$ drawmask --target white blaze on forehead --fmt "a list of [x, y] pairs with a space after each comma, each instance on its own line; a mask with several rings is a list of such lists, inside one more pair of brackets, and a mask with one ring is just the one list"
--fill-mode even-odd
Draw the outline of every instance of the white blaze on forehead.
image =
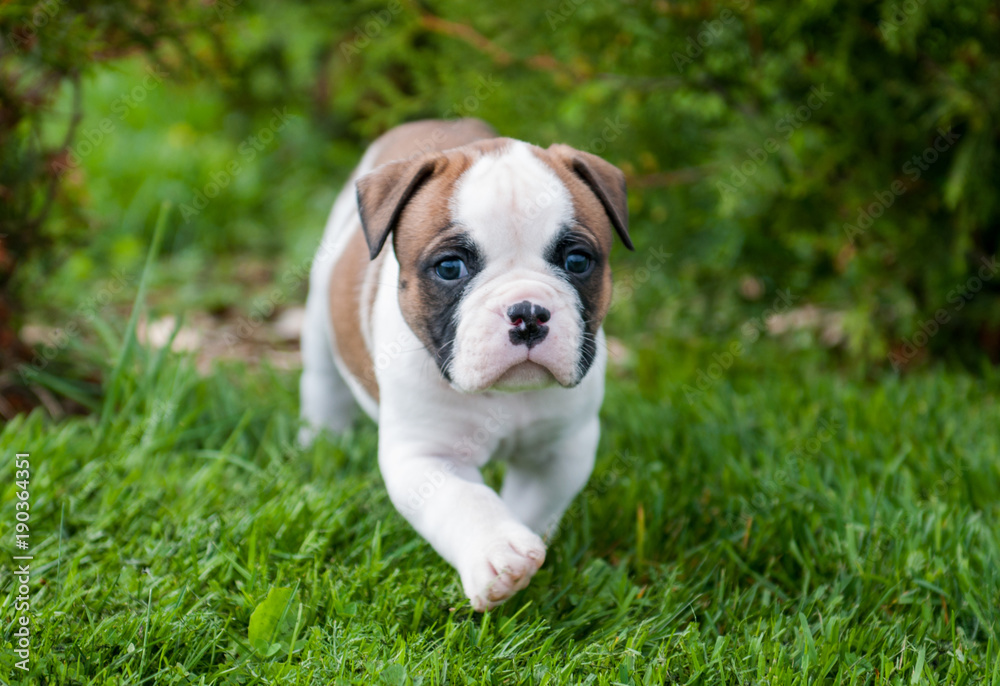
[[452, 220], [469, 231], [476, 244], [484, 251], [488, 262], [529, 255], [541, 257], [559, 230], [571, 222], [574, 212], [571, 196], [555, 172], [531, 152], [528, 144], [516, 142], [497, 153], [487, 154], [475, 162], [460, 178], [451, 202]]

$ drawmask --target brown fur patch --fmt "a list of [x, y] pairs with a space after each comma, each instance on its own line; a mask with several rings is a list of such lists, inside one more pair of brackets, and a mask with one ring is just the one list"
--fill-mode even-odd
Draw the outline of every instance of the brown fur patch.
[[379, 152], [374, 162], [376, 166], [392, 161], [402, 160], [427, 153], [435, 153], [469, 144], [484, 139], [496, 138], [497, 132], [482, 120], [467, 118], [449, 121], [437, 120], [425, 120], [407, 123], [392, 129], [379, 138], [373, 145], [380, 145]]
[[[362, 302], [366, 276], [376, 273], [382, 262], [381, 256], [374, 262], [370, 262], [367, 245], [362, 234], [359, 223], [334, 267], [329, 281], [329, 302], [331, 322], [337, 349], [341, 359], [353, 377], [359, 381], [377, 403], [379, 396], [371, 354], [366, 343], [362, 328], [364, 319], [370, 319], [376, 288], [370, 288], [369, 297]], [[367, 309], [367, 316], [362, 319], [362, 305]]]

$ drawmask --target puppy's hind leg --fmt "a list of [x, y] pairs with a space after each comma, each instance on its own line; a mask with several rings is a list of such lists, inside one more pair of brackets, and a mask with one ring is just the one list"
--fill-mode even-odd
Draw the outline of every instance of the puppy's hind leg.
[[304, 447], [309, 446], [321, 430], [326, 429], [334, 433], [343, 432], [351, 425], [357, 414], [357, 406], [349, 388], [336, 367], [333, 356], [325, 302], [319, 297], [314, 289], [310, 289], [301, 339], [303, 370], [300, 382], [300, 402], [301, 414], [304, 424], [298, 435], [298, 443]]

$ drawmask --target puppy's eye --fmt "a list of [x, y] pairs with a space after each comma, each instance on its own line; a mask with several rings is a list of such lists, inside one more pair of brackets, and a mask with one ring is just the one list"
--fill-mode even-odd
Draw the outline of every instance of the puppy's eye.
[[442, 280], [451, 281], [463, 278], [468, 276], [468, 271], [466, 265], [461, 259], [455, 258], [451, 258], [440, 261], [435, 267], [435, 272]]
[[565, 270], [571, 273], [578, 274], [586, 273], [589, 269], [591, 265], [591, 261], [590, 257], [583, 253], [579, 252], [572, 252], [566, 256], [564, 266]]

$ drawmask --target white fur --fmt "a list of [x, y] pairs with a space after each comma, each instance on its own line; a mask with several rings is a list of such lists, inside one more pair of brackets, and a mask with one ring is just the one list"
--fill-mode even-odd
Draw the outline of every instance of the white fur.
[[[603, 398], [606, 358], [602, 331], [598, 335], [596, 359], [582, 380], [576, 378], [581, 326], [576, 292], [556, 276], [544, 258], [544, 249], [558, 230], [574, 215], [571, 198], [556, 176], [523, 145], [516, 144], [498, 154], [485, 157], [464, 174], [450, 203], [454, 221], [465, 226], [483, 251], [486, 265], [459, 309], [452, 387], [406, 324], [398, 300], [399, 265], [388, 241], [367, 338], [370, 344], [381, 398], [378, 407], [343, 365], [333, 344], [326, 291], [334, 258], [318, 257], [313, 268], [303, 341], [302, 413], [307, 425], [301, 437], [307, 443], [320, 427], [340, 431], [354, 418], [343, 402], [349, 392], [379, 424], [378, 461], [391, 501], [404, 517], [460, 574], [464, 592], [479, 612], [495, 606], [526, 586], [545, 558], [544, 535], [554, 529], [564, 511], [591, 474], [599, 436], [598, 412]], [[509, 342], [506, 307], [526, 299], [550, 309], [549, 336], [530, 350]], [[359, 220], [352, 182], [338, 199], [325, 234], [335, 240], [357, 228]], [[478, 469], [493, 457], [510, 463], [500, 495], [484, 484]], [[537, 386], [517, 393], [494, 390], [504, 374], [506, 387]], [[549, 375], [560, 383], [538, 387]], [[371, 150], [357, 171], [365, 173]]]

